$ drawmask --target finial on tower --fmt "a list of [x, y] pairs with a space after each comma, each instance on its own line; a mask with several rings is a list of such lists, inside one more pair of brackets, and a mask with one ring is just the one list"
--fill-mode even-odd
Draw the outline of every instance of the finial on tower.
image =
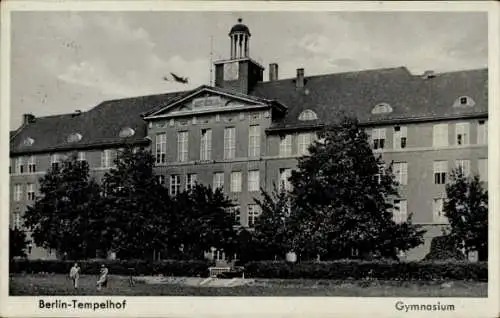
[[242, 23], [243, 19], [242, 21], [242, 18], [238, 18], [238, 23]]

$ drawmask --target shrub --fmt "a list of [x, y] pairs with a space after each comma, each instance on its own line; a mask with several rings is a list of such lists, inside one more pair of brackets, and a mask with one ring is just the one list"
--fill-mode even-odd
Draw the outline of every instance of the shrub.
[[344, 261], [322, 262], [308, 262], [293, 264], [282, 262], [263, 261], [259, 262], [249, 262], [245, 267], [245, 273], [246, 277], [260, 278], [303, 279], [338, 279], [342, 280], [349, 279], [364, 280], [368, 279], [387, 280], [463, 280], [488, 281], [488, 266], [486, 262], [473, 263], [461, 261], [419, 262], [373, 261], [366, 261], [346, 260]]
[[440, 260], [464, 260], [466, 259], [464, 255], [456, 246], [451, 238], [447, 235], [442, 235], [444, 236], [439, 236], [432, 239], [429, 253], [425, 256], [424, 261]]
[[[88, 260], [84, 261], [78, 261], [82, 274], [98, 275], [101, 265], [104, 264], [108, 267], [110, 275], [129, 275], [133, 272], [133, 275], [154, 275], [175, 276], [195, 276], [208, 277], [208, 267], [212, 266], [212, 263], [205, 261], [190, 261], [168, 260], [154, 262], [139, 260], [131, 260], [97, 261]], [[45, 260], [21, 260], [17, 261], [11, 261], [9, 269], [10, 273], [44, 273], [67, 274], [75, 261]]]

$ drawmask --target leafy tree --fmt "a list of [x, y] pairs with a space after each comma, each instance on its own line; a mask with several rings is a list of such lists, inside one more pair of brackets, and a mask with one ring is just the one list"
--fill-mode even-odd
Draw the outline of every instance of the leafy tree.
[[303, 258], [313, 258], [319, 255], [323, 258], [330, 259], [376, 256], [395, 258], [399, 250], [404, 251], [423, 243], [422, 235], [424, 231], [410, 221], [397, 225], [393, 220], [391, 201], [398, 197], [397, 185], [391, 172], [392, 168], [382, 169], [383, 165], [381, 158], [375, 158], [368, 142], [366, 133], [360, 128], [356, 120], [345, 117], [341, 121], [322, 132], [323, 142], [315, 141], [309, 148], [310, 155], [299, 158], [298, 169], [292, 173], [290, 180], [292, 185], [292, 211], [289, 222], [292, 248]]
[[164, 204], [169, 201], [166, 191], [158, 182], [153, 170], [154, 164], [154, 159], [150, 152], [142, 149], [133, 152], [131, 146], [120, 150], [114, 162], [116, 166], [105, 174], [103, 181], [104, 196], [101, 202], [102, 222], [96, 225], [100, 232], [101, 242], [100, 248], [103, 250], [116, 252], [119, 258], [135, 258], [139, 259], [154, 257], [153, 253], [164, 249], [167, 243], [167, 230], [165, 217], [168, 213], [168, 205]]
[[290, 201], [287, 191], [283, 188], [279, 191], [275, 185], [272, 194], [268, 194], [263, 188], [261, 192], [262, 199], [253, 199], [260, 207], [262, 212], [255, 224], [254, 240], [260, 252], [260, 256], [266, 259], [282, 258], [289, 252], [291, 247], [289, 242], [290, 234], [288, 230], [287, 223], [290, 211]]
[[468, 179], [460, 168], [451, 173], [451, 182], [446, 185], [446, 190], [447, 198], [444, 203], [443, 210], [445, 215], [449, 221], [450, 229], [448, 234], [458, 248], [465, 249], [466, 253], [473, 251], [477, 251], [479, 260], [488, 260], [488, 191], [483, 188], [483, 184], [477, 175]]
[[39, 246], [54, 250], [71, 258], [84, 258], [95, 255], [96, 247], [99, 239], [92, 230], [92, 225], [98, 213], [98, 204], [100, 197], [100, 187], [89, 175], [89, 168], [87, 162], [78, 162], [74, 154], [64, 161], [61, 165], [51, 168], [44, 177], [40, 178], [40, 189], [41, 195], [36, 200], [33, 206], [29, 206], [24, 216], [26, 227], [31, 230], [34, 243]]
[[17, 228], [11, 228], [9, 231], [9, 249], [10, 259], [13, 259], [15, 257], [27, 257], [26, 252], [27, 244], [29, 244], [29, 240], [27, 240], [26, 234], [21, 230]]

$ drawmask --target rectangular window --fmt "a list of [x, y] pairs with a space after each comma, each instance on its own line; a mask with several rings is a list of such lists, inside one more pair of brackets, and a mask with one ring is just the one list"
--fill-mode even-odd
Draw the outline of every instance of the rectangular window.
[[188, 132], [186, 131], [180, 131], [182, 132], [178, 132], [177, 138], [178, 144], [177, 150], [178, 158], [178, 162], [184, 162], [188, 161]]
[[486, 145], [488, 142], [488, 121], [486, 120], [480, 120], [479, 119], [478, 124], [477, 139], [478, 137], [477, 143], [482, 145]]
[[393, 221], [399, 224], [399, 223], [403, 223], [407, 221], [408, 217], [407, 210], [407, 200], [394, 200]]
[[190, 191], [190, 190], [194, 189], [195, 185], [197, 182], [197, 174], [187, 174], [186, 177], [186, 190]]
[[156, 175], [156, 178], [159, 185], [165, 185], [165, 176], [163, 175]]
[[86, 160], [86, 156], [85, 152], [78, 152], [77, 157], [77, 161], [80, 162], [85, 162]]
[[311, 145], [312, 141], [312, 134], [308, 133], [298, 134], [298, 146], [297, 150], [299, 155], [303, 156], [304, 155], [309, 155], [309, 146]]
[[13, 228], [17, 229], [21, 229], [22, 227], [22, 221], [21, 214], [19, 213], [13, 213]]
[[35, 199], [35, 185], [31, 183], [27, 184], [27, 200], [30, 201], [34, 201]]
[[379, 184], [382, 182], [382, 178], [385, 174], [385, 168], [384, 164], [379, 164], [378, 167], [378, 172], [375, 176], [375, 178]]
[[401, 185], [407, 185], [408, 181], [408, 163], [406, 162], [396, 162], [398, 163], [394, 163], [394, 172], [395, 180]]
[[248, 227], [252, 228], [254, 227], [258, 217], [259, 216], [261, 212], [260, 210], [260, 206], [259, 206], [255, 204], [250, 204], [252, 205], [248, 205]]
[[16, 171], [18, 174], [22, 174], [26, 172], [25, 169], [25, 158], [23, 157], [18, 157], [16, 161]]
[[51, 168], [54, 170], [59, 168], [60, 162], [61, 162], [61, 158], [59, 154], [52, 154], [50, 157]]
[[434, 177], [434, 184], [445, 184], [448, 172], [448, 161], [434, 161], [433, 165]]
[[283, 168], [279, 170], [280, 177], [279, 175], [280, 180], [279, 185], [279, 191], [290, 191], [291, 189], [291, 184], [289, 180], [289, 179], [291, 176], [292, 169], [287, 168]]
[[479, 159], [478, 162], [478, 167], [480, 180], [486, 182], [488, 181], [488, 159]]
[[260, 171], [258, 170], [251, 170], [253, 171], [248, 171], [248, 191], [251, 192], [255, 192], [259, 191], [260, 185]]
[[222, 172], [216, 172], [218, 173], [214, 173], [213, 180], [213, 188], [214, 190], [218, 188], [223, 188], [224, 186], [224, 173]]
[[458, 123], [455, 125], [456, 131], [456, 145], [468, 145], [469, 143], [469, 123]]
[[212, 144], [212, 130], [210, 129], [202, 129], [201, 132], [200, 156], [200, 160], [204, 161], [205, 160], [211, 160]]
[[14, 187], [14, 201], [21, 201], [22, 195], [22, 185], [20, 184], [15, 184]]
[[233, 192], [241, 192], [242, 178], [242, 174], [240, 171], [236, 171], [231, 173], [231, 187], [230, 191]]
[[463, 175], [467, 177], [470, 176], [470, 160], [465, 160], [461, 159], [463, 160], [457, 160], [456, 163], [456, 168], [461, 170], [463, 173]]
[[167, 142], [166, 133], [161, 133], [156, 135], [155, 148], [155, 152], [156, 156], [155, 158], [156, 164], [162, 164], [166, 163], [166, 144]]
[[285, 136], [280, 136], [280, 149], [279, 156], [282, 157], [288, 157], [292, 155], [292, 135], [283, 135]]
[[385, 148], [386, 130], [385, 128], [376, 128], [372, 130], [372, 137], [373, 149], [375, 150], [379, 149], [383, 149]]
[[444, 223], [448, 223], [448, 221], [445, 215], [444, 214], [443, 208], [444, 204], [444, 199], [442, 198], [437, 198], [433, 200], [433, 217], [434, 223], [440, 223], [440, 224]]
[[253, 158], [261, 156], [260, 155], [260, 126], [258, 125], [253, 125], [249, 126], [249, 144], [248, 153], [249, 157]]
[[235, 148], [236, 150], [235, 143], [235, 128], [233, 127], [229, 127], [224, 129], [224, 159], [234, 159], [235, 157]]
[[28, 172], [31, 173], [35, 173], [36, 171], [36, 157], [34, 156], [30, 156], [28, 162]]
[[407, 142], [407, 127], [403, 126], [395, 126], [394, 129], [393, 141], [394, 145], [394, 149], [402, 149], [406, 148]]
[[234, 225], [239, 226], [241, 225], [241, 217], [240, 206], [233, 206], [229, 208], [228, 211], [232, 216], [234, 220]]
[[448, 138], [448, 124], [437, 124], [433, 126], [433, 146], [436, 147], [445, 147], [449, 145]]
[[180, 194], [180, 176], [178, 175], [171, 175], [170, 178], [170, 187], [169, 191], [171, 196], [176, 196], [179, 192]]
[[101, 167], [104, 168], [111, 168], [114, 164], [114, 151], [109, 149], [108, 149], [101, 151]]

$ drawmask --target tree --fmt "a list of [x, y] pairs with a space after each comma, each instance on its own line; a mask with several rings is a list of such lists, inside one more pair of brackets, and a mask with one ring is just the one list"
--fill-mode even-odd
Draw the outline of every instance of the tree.
[[292, 212], [288, 224], [293, 235], [290, 242], [293, 249], [303, 258], [313, 258], [319, 255], [323, 258], [332, 259], [362, 257], [373, 255], [396, 259], [398, 251], [405, 251], [423, 243], [422, 235], [425, 231], [412, 224], [410, 219], [406, 222], [398, 224], [393, 221], [393, 206], [391, 201], [398, 197], [397, 185], [391, 171], [391, 165], [384, 170], [384, 164], [380, 157], [375, 158], [367, 139], [367, 135], [359, 126], [357, 120], [345, 117], [339, 123], [327, 128], [322, 133], [323, 140], [314, 142], [309, 148], [309, 155], [299, 158], [297, 170], [293, 172], [290, 181], [292, 185], [291, 197], [292, 201]]
[[26, 250], [28, 243], [29, 245], [29, 240], [27, 240], [26, 235], [23, 231], [17, 228], [11, 228], [9, 231], [9, 251], [10, 259], [12, 259], [16, 257], [26, 257]]
[[446, 185], [446, 190], [447, 198], [444, 203], [443, 210], [444, 214], [448, 218], [450, 227], [448, 234], [458, 248], [465, 250], [466, 254], [473, 251], [477, 251], [479, 260], [488, 260], [488, 191], [483, 188], [483, 184], [480, 180], [478, 176], [470, 177], [466, 177], [461, 169], [456, 169], [451, 174], [451, 182]]
[[26, 227], [31, 230], [34, 243], [42, 247], [54, 250], [71, 258], [83, 258], [95, 255], [95, 250], [99, 239], [93, 231], [92, 225], [98, 213], [98, 204], [100, 197], [100, 187], [89, 175], [89, 167], [85, 161], [78, 162], [75, 154], [64, 161], [61, 165], [53, 167], [40, 180], [40, 195], [36, 200], [33, 206], [29, 206], [24, 216]]
[[119, 151], [117, 157], [114, 161], [115, 167], [105, 174], [103, 181], [104, 195], [101, 202], [102, 222], [95, 226], [99, 228], [101, 240], [100, 249], [106, 251], [113, 251], [121, 258], [149, 258], [154, 257], [154, 252], [162, 250], [166, 247], [169, 228], [166, 223], [166, 215], [170, 212], [168, 204], [164, 204], [169, 201], [167, 192], [158, 182], [153, 170], [154, 164], [154, 159], [150, 152], [142, 149], [133, 152], [131, 147], [126, 147]]
[[255, 224], [254, 240], [259, 252], [259, 256], [266, 259], [284, 258], [286, 253], [290, 251], [290, 234], [288, 230], [287, 223], [290, 211], [290, 200], [287, 191], [283, 188], [279, 191], [275, 185], [272, 194], [267, 193], [263, 188], [261, 192], [262, 199], [253, 199], [260, 207], [262, 212]]

